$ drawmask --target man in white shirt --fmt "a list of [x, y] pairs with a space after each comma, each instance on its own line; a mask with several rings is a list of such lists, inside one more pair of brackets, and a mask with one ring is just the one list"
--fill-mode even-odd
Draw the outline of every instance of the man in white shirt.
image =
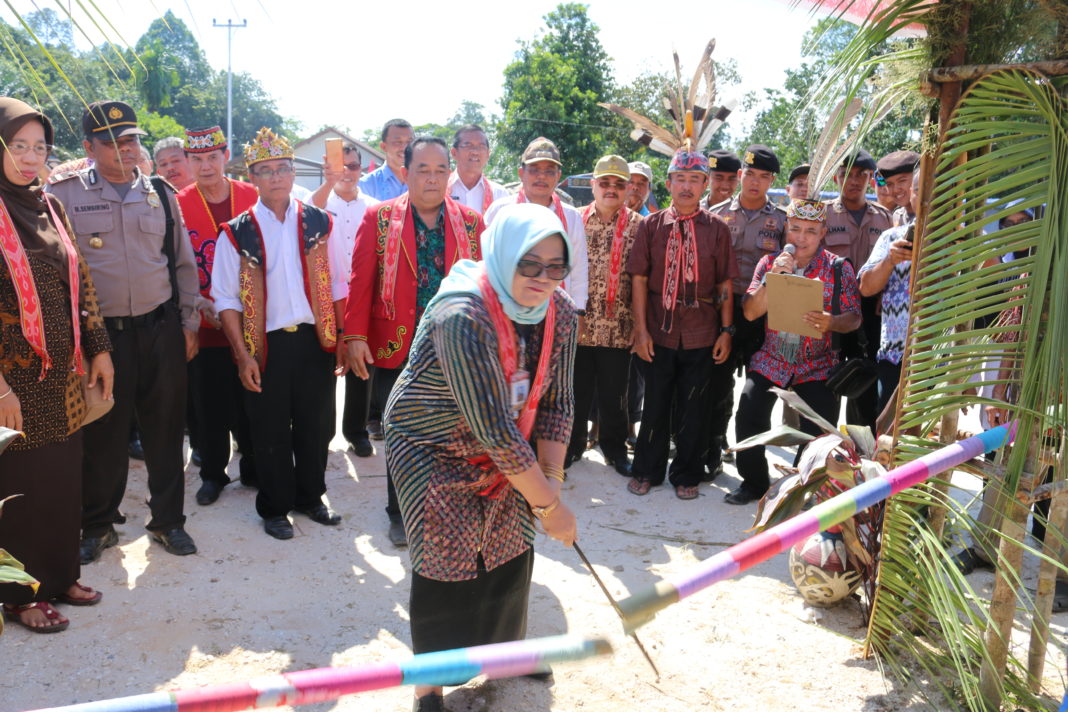
[[530, 202], [541, 205], [554, 212], [565, 228], [576, 253], [569, 259], [572, 266], [571, 273], [561, 285], [574, 301], [580, 317], [580, 332], [587, 300], [588, 276], [586, 236], [581, 214], [578, 210], [562, 202], [554, 190], [562, 178], [562, 165], [558, 148], [548, 138], [540, 137], [533, 140], [523, 152], [518, 172], [522, 185], [518, 193], [504, 197], [494, 202], [484, 215], [484, 221], [488, 228], [501, 207], [515, 203]]
[[[343, 165], [341, 171], [334, 171], [324, 158], [324, 182], [311, 196], [310, 203], [327, 211], [333, 217], [334, 227], [332, 238], [344, 245], [345, 264], [350, 265], [357, 230], [368, 208], [377, 205], [381, 201], [360, 192], [358, 182], [362, 172], [361, 155], [357, 146], [349, 141], [343, 144]], [[370, 440], [367, 425], [372, 390], [373, 366], [368, 366], [371, 376], [366, 380], [357, 377], [355, 373], [349, 371], [345, 376], [345, 398], [342, 421], [342, 432], [351, 449], [360, 457], [371, 457], [375, 452]], [[348, 274], [346, 270], [346, 292]]]
[[328, 213], [306, 203], [301, 208], [290, 195], [294, 178], [293, 152], [287, 141], [264, 127], [244, 150], [249, 176], [261, 196], [254, 206], [225, 224], [217, 241], [211, 295], [234, 354], [245, 395], [260, 487], [255, 504], [267, 534], [282, 540], [294, 536], [288, 513], [295, 510], [324, 525], [337, 525], [341, 518], [323, 503], [328, 437], [333, 431], [332, 410], [338, 335], [347, 294], [345, 251], [340, 238], [330, 239], [332, 222]]
[[481, 214], [485, 214], [493, 202], [510, 194], [503, 186], [488, 179], [483, 172], [489, 159], [490, 149], [487, 136], [480, 126], [472, 124], [459, 128], [454, 135], [451, 152], [456, 168], [449, 178], [448, 187], [451, 199], [465, 205]]

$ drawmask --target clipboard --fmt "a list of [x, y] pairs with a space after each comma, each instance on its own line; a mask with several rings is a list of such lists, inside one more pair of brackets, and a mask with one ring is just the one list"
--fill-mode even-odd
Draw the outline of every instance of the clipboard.
[[792, 333], [814, 338], [822, 338], [822, 334], [802, 319], [803, 315], [811, 311], [824, 311], [824, 285], [822, 281], [794, 275], [768, 272], [766, 276], [767, 300], [767, 327], [776, 331]]

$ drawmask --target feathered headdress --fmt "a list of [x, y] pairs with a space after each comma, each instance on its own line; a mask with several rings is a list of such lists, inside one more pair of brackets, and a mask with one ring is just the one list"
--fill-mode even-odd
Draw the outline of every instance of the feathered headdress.
[[711, 56], [716, 44], [713, 38], [707, 45], [689, 86], [684, 86], [678, 52], [673, 53], [675, 72], [675, 87], [666, 90], [662, 100], [665, 109], [673, 121], [674, 132], [667, 130], [652, 120], [632, 110], [615, 104], [598, 103], [604, 108], [631, 121], [635, 127], [631, 134], [631, 138], [655, 151], [670, 157], [679, 149], [702, 152], [716, 132], [723, 124], [738, 102], [733, 99], [718, 107], [714, 106], [716, 99], [715, 66]]

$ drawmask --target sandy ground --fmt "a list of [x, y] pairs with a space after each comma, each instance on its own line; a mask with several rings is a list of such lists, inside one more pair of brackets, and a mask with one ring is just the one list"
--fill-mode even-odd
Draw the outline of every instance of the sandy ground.
[[[132, 461], [119, 547], [107, 550], [100, 561], [83, 568], [83, 581], [106, 592], [103, 602], [94, 608], [64, 608], [72, 622], [68, 632], [41, 637], [12, 624], [0, 640], [0, 711], [6, 712], [248, 679], [270, 673], [402, 659], [410, 655], [407, 611], [409, 566], [406, 551], [392, 548], [386, 536], [384, 459], [380, 442], [374, 458], [356, 459], [339, 436], [333, 444], [327, 477], [329, 503], [345, 516], [340, 528], [326, 528], [295, 514], [296, 538], [283, 542], [267, 537], [254, 510], [254, 491], [235, 483], [210, 507], [198, 507], [192, 497], [200, 483], [193, 465], [187, 471], [187, 528], [199, 546], [199, 554], [178, 559], [149, 541], [141, 525], [147, 518], [144, 463]], [[537, 539], [529, 635], [533, 637], [569, 632], [610, 637], [616, 650], [614, 657], [556, 667], [554, 684], [526, 680], [475, 681], [447, 691], [446, 704], [453, 712], [500, 710], [527, 712], [586, 710], [677, 712], [695, 710], [916, 711], [933, 709], [896, 683], [884, 681], [875, 661], [860, 658], [863, 623], [859, 602], [850, 601], [813, 619], [790, 583], [783, 555], [666, 610], [638, 633], [664, 675], [658, 683], [576, 554], [544, 536]], [[571, 470], [564, 494], [579, 519], [580, 542], [613, 593], [620, 597], [743, 539], [755, 509], [725, 505], [721, 495], [739, 483], [733, 471], [701, 489], [700, 499], [683, 503], [665, 486], [640, 499], [625, 492], [625, 479], [604, 466], [599, 451], [589, 451]], [[400, 688], [362, 694], [299, 709], [351, 711], [408, 710], [412, 690]], [[1048, 688], [1055, 697], [1063, 691], [1064, 660], [1058, 652], [1047, 667]], [[988, 595], [993, 577], [976, 572], [972, 583]], [[1063, 641], [1067, 615], [1056, 616], [1054, 640]]]

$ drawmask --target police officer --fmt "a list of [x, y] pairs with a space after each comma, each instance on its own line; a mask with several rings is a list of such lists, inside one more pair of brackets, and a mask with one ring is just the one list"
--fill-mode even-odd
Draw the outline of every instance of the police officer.
[[712, 403], [710, 410], [710, 437], [706, 465], [709, 475], [712, 479], [718, 474], [722, 459], [722, 450], [726, 448], [726, 432], [733, 408], [733, 372], [746, 364], [763, 342], [765, 320], [749, 321], [742, 315], [742, 302], [757, 264], [764, 255], [781, 251], [787, 214], [767, 197], [767, 193], [780, 169], [779, 159], [771, 149], [761, 144], [753, 144], [747, 148], [741, 161], [735, 160], [740, 167], [736, 172], [736, 180], [740, 187], [739, 195], [709, 207], [710, 212], [724, 220], [730, 230], [733, 249], [738, 268], [738, 277], [732, 281], [735, 332], [731, 357], [724, 364], [713, 365], [710, 384]]
[[196, 306], [198, 280], [191, 245], [179, 212], [174, 190], [160, 179], [157, 188], [138, 168], [141, 130], [132, 107], [119, 101], [93, 102], [83, 114], [84, 149], [94, 167], [57, 177], [49, 188], [67, 208], [91, 272], [112, 345], [115, 370], [114, 407], [108, 415], [86, 427], [83, 472], [82, 564], [89, 563], [119, 541], [113, 525], [122, 520], [118, 510], [126, 489], [128, 466], [127, 447], [131, 421], [135, 414], [141, 427], [149, 485], [151, 518], [146, 527], [154, 540], [175, 556], [196, 553], [196, 546], [183, 527], [184, 474], [183, 436], [186, 408], [187, 361], [196, 354], [199, 317]]
[[[884, 231], [892, 227], [891, 215], [885, 208], [867, 199], [866, 192], [873, 187], [873, 176], [877, 166], [873, 158], [866, 150], [860, 149], [854, 154], [847, 157], [834, 176], [840, 191], [839, 197], [829, 201], [826, 216], [827, 232], [823, 243], [827, 250], [839, 256], [849, 258], [856, 271], [865, 264], [875, 244]], [[864, 394], [847, 402], [846, 422], [858, 425], [867, 425], [874, 430], [878, 404], [877, 387], [874, 383]], [[877, 309], [880, 295], [862, 298], [862, 330], [866, 338], [868, 357], [874, 361], [878, 350], [881, 324]], [[855, 337], [846, 334], [842, 340]]]
[[723, 149], [716, 149], [708, 154], [708, 158], [710, 170], [709, 177], [709, 194], [701, 201], [701, 207], [706, 209], [730, 199], [734, 194], [739, 184], [739, 172], [742, 167], [740, 160], [734, 153]]
[[920, 160], [920, 154], [914, 151], [906, 150], [892, 152], [879, 159], [875, 176], [877, 184], [887, 190], [897, 207], [892, 213], [893, 226], [897, 226], [909, 223], [914, 219], [910, 197], [914, 173], [918, 168]]

